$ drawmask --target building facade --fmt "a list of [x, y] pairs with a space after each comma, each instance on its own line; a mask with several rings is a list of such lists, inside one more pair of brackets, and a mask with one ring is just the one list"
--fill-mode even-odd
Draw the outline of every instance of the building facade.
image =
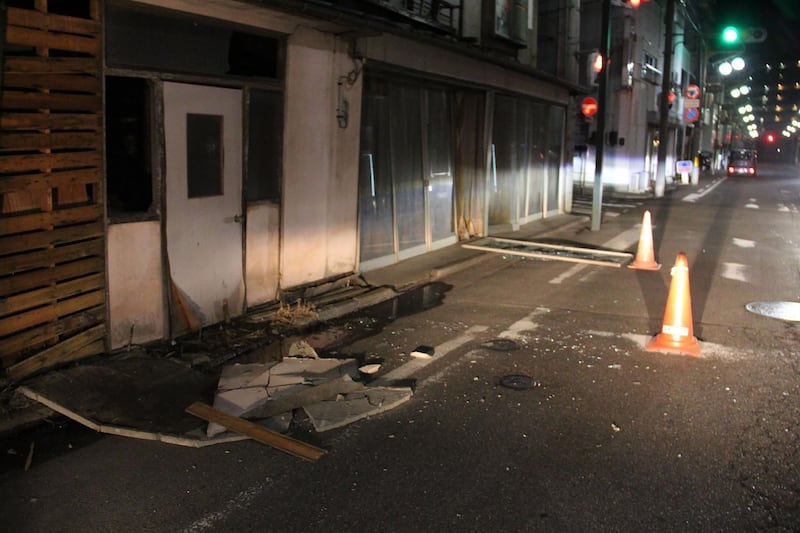
[[[585, 72], [586, 51], [596, 46], [599, 2], [592, 0], [317, 0], [121, 0], [49, 1], [11, 0], [4, 14], [1, 138], [0, 289], [3, 298], [0, 355], [6, 374], [17, 379], [51, 366], [132, 344], [166, 339], [232, 318], [278, 299], [287, 290], [385, 266], [445, 246], [571, 210], [572, 192], [591, 171], [591, 126], [578, 113], [579, 100], [594, 90]], [[636, 12], [614, 2], [612, 71], [608, 115], [609, 187], [640, 191], [650, 186], [656, 136], [653, 123], [663, 45], [663, 11], [657, 1]], [[670, 158], [687, 142], [677, 109], [670, 113]], [[676, 88], [693, 79], [676, 60]]]

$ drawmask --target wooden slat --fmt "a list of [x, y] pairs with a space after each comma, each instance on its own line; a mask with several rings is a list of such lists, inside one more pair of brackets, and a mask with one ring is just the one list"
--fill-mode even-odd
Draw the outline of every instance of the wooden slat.
[[8, 7], [8, 24], [11, 25], [67, 33], [80, 34], [97, 38], [100, 33], [100, 24], [95, 20], [41, 12], [32, 10]]
[[59, 93], [27, 92], [8, 90], [4, 89], [2, 96], [2, 108], [6, 110], [45, 109], [55, 111], [73, 111], [100, 112], [102, 107], [102, 100], [100, 95], [68, 94]]
[[64, 149], [93, 149], [100, 150], [102, 137], [96, 132], [58, 132], [56, 133], [19, 133], [11, 135], [0, 135], [0, 150], [34, 150], [51, 149], [55, 150]]
[[54, 74], [58, 73], [65, 74], [90, 74], [97, 77], [99, 70], [99, 58], [72, 58], [50, 57], [20, 56], [6, 56], [4, 60], [6, 76], [10, 73], [45, 73]]
[[100, 53], [100, 39], [66, 34], [60, 34], [8, 25], [6, 32], [6, 40], [8, 44], [35, 47], [40, 47], [57, 50], [83, 53], [98, 57]]
[[40, 192], [43, 189], [49, 189], [63, 187], [73, 185], [83, 185], [91, 183], [95, 183], [99, 184], [101, 180], [101, 171], [98, 167], [85, 169], [60, 171], [46, 173], [30, 174], [26, 174], [15, 176], [8, 176], [0, 177], [0, 194], [4, 193], [24, 191], [27, 190]]
[[65, 244], [76, 241], [104, 237], [104, 224], [100, 221], [95, 221], [90, 223], [66, 227], [52, 230], [0, 238], [0, 256], [18, 253]]
[[7, 317], [0, 321], [0, 337], [10, 335], [71, 314], [103, 304], [105, 300], [105, 290], [91, 292], [72, 298], [57, 302], [48, 306]]
[[39, 230], [46, 230], [65, 225], [87, 222], [102, 219], [104, 209], [100, 204], [79, 207], [11, 217], [0, 217], [0, 236]]
[[91, 205], [73, 208], [13, 217], [0, 218], [0, 235], [36, 230], [45, 229], [67, 225], [92, 221], [102, 219], [103, 213], [103, 207], [99, 205]]
[[17, 356], [24, 351], [34, 350], [46, 345], [51, 345], [61, 337], [70, 336], [91, 326], [101, 324], [105, 319], [105, 306], [103, 305], [39, 326], [5, 338], [0, 341], [0, 360], [8, 361]]
[[83, 275], [90, 275], [97, 272], [102, 272], [105, 266], [104, 257], [96, 256], [85, 259], [60, 265], [53, 268], [47, 268], [7, 277], [0, 279], [0, 296], [7, 296], [43, 287], [62, 280]]
[[0, 300], [0, 316], [21, 312], [45, 305], [55, 303], [60, 300], [73, 297], [85, 292], [94, 291], [105, 288], [105, 277], [101, 272], [93, 275], [83, 277], [65, 282], [54, 286], [38, 289]]
[[13, 379], [21, 379], [44, 369], [95, 354], [102, 353], [104, 344], [105, 327], [101, 325], [90, 329], [42, 351], [8, 368], [8, 375]]
[[185, 408], [187, 412], [207, 421], [217, 423], [238, 433], [246, 435], [257, 441], [294, 456], [308, 461], [315, 462], [328, 452], [326, 450], [276, 432], [262, 426], [225, 413], [201, 402], [196, 402]]
[[4, 90], [23, 89], [30, 89], [62, 91], [75, 91], [93, 94], [100, 94], [102, 90], [102, 82], [100, 78], [96, 76], [67, 74], [39, 73], [11, 73], [5, 72], [3, 80], [4, 86]]
[[89, 114], [69, 113], [9, 113], [5, 112], [0, 115], [0, 130], [36, 130], [47, 129], [55, 131], [62, 130], [88, 130], [99, 131], [102, 123], [102, 116], [98, 113]]
[[42, 169], [59, 169], [85, 167], [99, 167], [101, 164], [101, 156], [99, 151], [94, 151], [67, 152], [61, 153], [43, 154], [9, 155], [3, 157], [4, 167], [10, 172], [15, 172], [36, 171]]
[[96, 238], [83, 242], [20, 254], [4, 258], [0, 267], [0, 275], [10, 275], [29, 270], [46, 267], [56, 264], [75, 260], [90, 256], [103, 256], [105, 244], [103, 239]]

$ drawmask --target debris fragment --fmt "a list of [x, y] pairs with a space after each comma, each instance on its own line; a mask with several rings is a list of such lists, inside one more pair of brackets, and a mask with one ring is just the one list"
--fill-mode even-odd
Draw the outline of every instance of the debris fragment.
[[365, 389], [364, 385], [355, 382], [346, 374], [340, 377], [312, 387], [305, 387], [295, 392], [276, 399], [269, 400], [259, 405], [255, 405], [241, 414], [242, 418], [254, 419], [267, 418], [298, 408], [336, 398], [339, 395]]
[[511, 339], [501, 338], [496, 338], [483, 343], [480, 346], [483, 348], [495, 351], [514, 351], [520, 348], [519, 344], [515, 341]]
[[512, 374], [501, 377], [500, 382], [501, 386], [515, 390], [526, 390], [541, 386], [541, 384], [530, 376], [519, 374]]
[[26, 471], [27, 472], [30, 468], [32, 463], [34, 451], [35, 441], [32, 441], [29, 450], [24, 467], [24, 471]]
[[372, 375], [378, 372], [383, 365], [379, 363], [371, 363], [369, 364], [365, 364], [359, 367], [359, 372], [368, 375]]
[[398, 406], [411, 398], [413, 393], [410, 387], [370, 387], [363, 390], [342, 395], [339, 400], [326, 401], [304, 407], [316, 431], [321, 432], [347, 425], [361, 419], [381, 413]]
[[295, 342], [290, 346], [288, 356], [291, 357], [307, 358], [314, 359], [319, 359], [318, 355], [314, 348], [306, 341], [302, 340]]
[[419, 345], [415, 349], [409, 353], [412, 357], [426, 359], [430, 358], [434, 355], [435, 351], [434, 347], [426, 345]]

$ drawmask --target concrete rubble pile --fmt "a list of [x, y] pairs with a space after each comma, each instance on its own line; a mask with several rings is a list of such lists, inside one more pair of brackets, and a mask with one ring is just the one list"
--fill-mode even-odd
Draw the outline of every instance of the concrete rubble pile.
[[[360, 367], [355, 359], [319, 358], [314, 349], [305, 341], [298, 341], [291, 346], [288, 355], [279, 362], [240, 364], [234, 364], [223, 367], [213, 405], [215, 410], [244, 419], [253, 420], [275, 431], [283, 432], [288, 431], [294, 409], [303, 409], [317, 432], [324, 432], [391, 409], [410, 399], [413, 393], [410, 387], [371, 386], [362, 382], [364, 376], [375, 372], [379, 367], [373, 363]], [[206, 431], [209, 438], [225, 432], [227, 428], [215, 422], [210, 422]]]

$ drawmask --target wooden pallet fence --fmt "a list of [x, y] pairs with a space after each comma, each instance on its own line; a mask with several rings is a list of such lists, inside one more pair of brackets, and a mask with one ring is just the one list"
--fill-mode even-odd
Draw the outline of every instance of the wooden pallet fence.
[[35, 0], [31, 9], [7, 8], [0, 99], [0, 367], [11, 379], [21, 379], [48, 368], [105, 351], [106, 319], [105, 239], [102, 158], [102, 45], [99, 0], [79, 0], [54, 3], [51, 11], [46, 0]]

